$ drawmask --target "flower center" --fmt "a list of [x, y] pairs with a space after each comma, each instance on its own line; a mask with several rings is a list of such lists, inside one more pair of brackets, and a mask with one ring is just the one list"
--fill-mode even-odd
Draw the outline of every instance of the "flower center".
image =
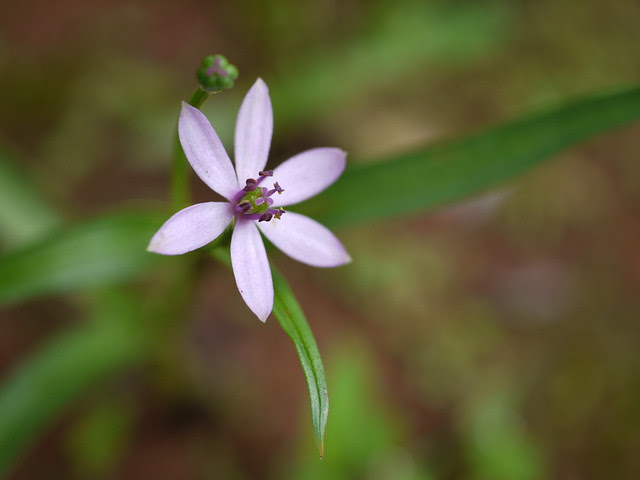
[[279, 219], [285, 210], [281, 208], [272, 208], [274, 201], [272, 197], [274, 193], [280, 194], [284, 191], [276, 181], [273, 185], [274, 189], [269, 189], [260, 186], [264, 179], [273, 176], [273, 171], [260, 171], [257, 179], [247, 178], [245, 187], [237, 194], [234, 206], [234, 210], [237, 216], [241, 215], [245, 218], [268, 222], [274, 218]]

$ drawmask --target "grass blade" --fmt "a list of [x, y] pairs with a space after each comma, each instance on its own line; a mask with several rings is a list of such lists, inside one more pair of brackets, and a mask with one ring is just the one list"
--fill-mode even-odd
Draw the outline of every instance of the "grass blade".
[[311, 404], [313, 431], [322, 457], [324, 453], [324, 436], [329, 408], [329, 402], [327, 386], [324, 369], [318, 348], [311, 330], [300, 306], [286, 281], [276, 270], [272, 268], [275, 295], [273, 312], [282, 328], [293, 341], [302, 366], [309, 390]]
[[[314, 215], [323, 223], [333, 226], [376, 220], [424, 210], [472, 195], [515, 177], [563, 150], [604, 131], [640, 120], [640, 86], [612, 93], [597, 95], [467, 137], [437, 144], [409, 153], [348, 170], [326, 193], [304, 205], [305, 212]], [[382, 199], [371, 192], [384, 192]]]
[[127, 213], [106, 216], [56, 231], [37, 243], [25, 249], [12, 252], [0, 258], [0, 303], [9, 303], [43, 294], [57, 293], [97, 286], [128, 279], [146, 269], [158, 256], [146, 252], [146, 246], [153, 233], [161, 223], [160, 217], [146, 213]]
[[[291, 289], [282, 275], [272, 266], [272, 272], [274, 288], [274, 301], [273, 314], [277, 319], [281, 327], [294, 343], [309, 389], [314, 436], [320, 452], [320, 456], [324, 456], [324, 436], [329, 410], [329, 402], [326, 378], [322, 361], [315, 339], [302, 310]], [[209, 250], [212, 256], [227, 266], [231, 267], [229, 249], [220, 247]]]
[[144, 351], [144, 338], [136, 327], [139, 314], [134, 301], [121, 295], [117, 297], [112, 294], [97, 304], [90, 322], [63, 332], [44, 346], [32, 357], [19, 365], [12, 375], [2, 383], [0, 390], [0, 474], [5, 473], [8, 468], [15, 463], [37, 434], [44, 430], [64, 408], [88, 388], [117, 370], [139, 359]]

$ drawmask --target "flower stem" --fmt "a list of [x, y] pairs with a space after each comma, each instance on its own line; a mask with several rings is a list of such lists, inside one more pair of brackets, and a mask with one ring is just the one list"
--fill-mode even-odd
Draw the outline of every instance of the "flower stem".
[[205, 102], [209, 97], [211, 95], [220, 92], [218, 91], [209, 92], [204, 90], [199, 86], [198, 86], [193, 93], [188, 103], [196, 108], [200, 108]]
[[[172, 170], [170, 186], [171, 211], [174, 212], [186, 207], [190, 202], [191, 193], [189, 183], [189, 173], [188, 162], [185, 156], [176, 130], [174, 141], [172, 156]], [[197, 108], [201, 108], [202, 106], [211, 95], [219, 92], [208, 92], [198, 86], [187, 103]]]

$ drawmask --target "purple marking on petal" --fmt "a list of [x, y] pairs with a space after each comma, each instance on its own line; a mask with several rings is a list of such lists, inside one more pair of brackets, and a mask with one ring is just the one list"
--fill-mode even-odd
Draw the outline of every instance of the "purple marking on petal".
[[325, 147], [308, 150], [288, 159], [275, 169], [273, 179], [287, 188], [278, 199], [278, 203], [283, 206], [295, 204], [314, 196], [334, 183], [344, 170], [346, 163], [346, 152], [336, 148]]
[[287, 255], [301, 262], [318, 267], [334, 267], [349, 263], [351, 259], [342, 244], [334, 234], [324, 226], [308, 217], [287, 211], [287, 214], [277, 221], [259, 223], [258, 225], [263, 234], [277, 247]]
[[183, 101], [178, 127], [180, 141], [187, 159], [198, 176], [213, 190], [230, 200], [237, 191], [239, 187], [231, 162], [222, 144], [215, 131], [205, 116], [197, 109]]
[[240, 182], [259, 171], [263, 170], [267, 162], [271, 142], [273, 127], [273, 115], [271, 102], [266, 84], [259, 78], [251, 88], [245, 97], [239, 111], [235, 131], [235, 157], [237, 177]]
[[262, 321], [266, 321], [273, 307], [274, 292], [270, 268], [264, 245], [254, 221], [239, 218], [236, 223], [232, 237], [230, 250], [232, 265], [237, 286], [244, 301], [254, 314]]
[[224, 202], [209, 202], [192, 205], [178, 212], [168, 219], [153, 237], [150, 242], [147, 250], [156, 253], [167, 255], [176, 255], [183, 254], [201, 247], [211, 242], [223, 232], [233, 217], [231, 204]]

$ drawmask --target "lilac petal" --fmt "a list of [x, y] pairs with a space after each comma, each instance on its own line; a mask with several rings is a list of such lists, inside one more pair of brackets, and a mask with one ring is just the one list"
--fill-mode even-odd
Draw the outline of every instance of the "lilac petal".
[[306, 216], [290, 212], [285, 212], [280, 219], [274, 219], [269, 222], [262, 222], [257, 225], [264, 235], [277, 247], [289, 256], [301, 262], [317, 267], [334, 267], [349, 263], [351, 259], [342, 244], [332, 232], [316, 221]]
[[212, 126], [202, 112], [183, 101], [178, 127], [180, 141], [187, 158], [197, 175], [213, 190], [230, 200], [238, 192], [239, 188], [233, 167], [224, 147]]
[[245, 97], [238, 114], [235, 132], [235, 158], [238, 183], [243, 184], [246, 179], [254, 177], [264, 168], [267, 162], [273, 132], [273, 115], [271, 102], [267, 86], [259, 77]]
[[273, 307], [274, 293], [270, 267], [263, 242], [253, 220], [238, 219], [233, 232], [231, 243], [231, 255], [232, 265], [237, 286], [242, 297], [249, 308], [261, 321], [265, 322]]
[[273, 177], [268, 179], [269, 184], [276, 182], [285, 190], [282, 194], [274, 196], [275, 204], [279, 206], [285, 206], [295, 204], [314, 196], [334, 183], [344, 170], [346, 162], [346, 152], [336, 148], [325, 147], [308, 150], [294, 156], [285, 161], [274, 170]]
[[165, 255], [178, 255], [186, 253], [201, 247], [211, 242], [223, 232], [233, 217], [231, 205], [225, 202], [207, 202], [193, 205], [177, 212], [168, 220], [164, 224], [152, 238], [146, 250]]

